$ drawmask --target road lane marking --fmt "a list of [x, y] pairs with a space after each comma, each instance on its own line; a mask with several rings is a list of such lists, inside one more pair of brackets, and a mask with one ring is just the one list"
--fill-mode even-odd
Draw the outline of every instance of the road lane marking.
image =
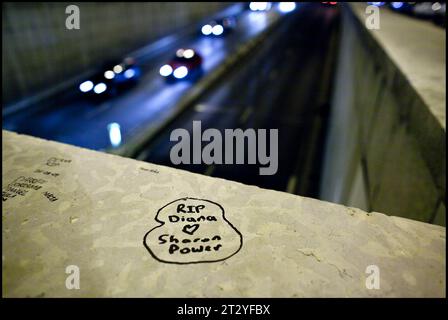
[[205, 104], [197, 104], [195, 107], [195, 111], [198, 112], [202, 112], [206, 110], [207, 109], [207, 105]]

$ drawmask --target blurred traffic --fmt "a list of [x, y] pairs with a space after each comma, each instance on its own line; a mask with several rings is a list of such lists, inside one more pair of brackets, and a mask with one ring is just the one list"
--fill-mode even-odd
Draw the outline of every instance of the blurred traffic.
[[[170, 44], [159, 48], [154, 46], [147, 50], [143, 49], [127, 54], [124, 58], [103, 63], [86, 77], [78, 81], [75, 86], [38, 105], [4, 117], [3, 128], [96, 150], [107, 150], [128, 142], [139, 132], [149, 126], [154, 126], [163, 121], [175, 110], [176, 104], [195, 84], [198, 80], [212, 71], [240, 46], [261, 33], [283, 16], [295, 10], [296, 3], [287, 3], [257, 3], [254, 13], [249, 4], [236, 4], [228, 10], [204, 21], [195, 27], [197, 31], [190, 36], [179, 36]], [[111, 140], [110, 133], [111, 123], [114, 132], [120, 132], [120, 139]]]

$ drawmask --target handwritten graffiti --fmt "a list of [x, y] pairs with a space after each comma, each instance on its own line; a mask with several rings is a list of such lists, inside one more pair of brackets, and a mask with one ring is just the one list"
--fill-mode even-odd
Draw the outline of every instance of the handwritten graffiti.
[[182, 198], [171, 202], [158, 210], [155, 220], [161, 224], [150, 230], [144, 237], [144, 245], [155, 259], [161, 262], [179, 264], [205, 263], [222, 261], [229, 258], [237, 253], [242, 248], [243, 240], [241, 233], [225, 218], [225, 213], [222, 206], [209, 200], [193, 198]]

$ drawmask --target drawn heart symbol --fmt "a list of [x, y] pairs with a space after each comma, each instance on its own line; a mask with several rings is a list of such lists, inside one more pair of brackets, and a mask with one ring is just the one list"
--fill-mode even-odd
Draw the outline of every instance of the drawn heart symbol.
[[194, 235], [192, 234], [199, 228], [199, 224], [194, 224], [192, 225], [185, 225], [182, 230], [184, 232], [190, 235]]

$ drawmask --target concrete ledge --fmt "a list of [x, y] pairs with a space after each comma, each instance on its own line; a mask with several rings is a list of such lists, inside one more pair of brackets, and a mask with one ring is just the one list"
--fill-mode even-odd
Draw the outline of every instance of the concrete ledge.
[[386, 85], [396, 97], [398, 102], [400, 121], [407, 123], [409, 132], [418, 140], [421, 153], [426, 162], [443, 197], [446, 193], [446, 66], [446, 31], [428, 22], [414, 19], [384, 9], [380, 10], [381, 26], [379, 30], [369, 30], [364, 27], [366, 5], [360, 4], [352, 4], [353, 12], [358, 19], [360, 26], [359, 31], [365, 34], [360, 37], [378, 68], [383, 69]]
[[[353, 208], [205, 176], [31, 137], [3, 131], [2, 154], [3, 237], [2, 292], [5, 297], [396, 297], [445, 297], [446, 275], [446, 231], [443, 227], [377, 213], [369, 213]], [[180, 241], [176, 245], [189, 247], [195, 237], [215, 243], [211, 251], [180, 253], [180, 249], [170, 253], [167, 241], [171, 235]], [[80, 290], [66, 289], [66, 268], [70, 265], [78, 266], [80, 273]], [[380, 289], [366, 289], [366, 269], [371, 264], [380, 268]], [[178, 204], [193, 205], [185, 214], [179, 210]], [[197, 222], [181, 221], [182, 217], [197, 218]], [[208, 217], [206, 221], [199, 218], [202, 213]]]
[[[446, 31], [430, 22], [415, 19], [396, 13], [384, 8], [380, 8], [380, 30], [372, 30], [365, 29], [379, 46], [378, 50], [382, 50], [387, 58], [382, 63], [393, 63], [392, 68], [397, 68], [402, 74], [402, 80], [412, 87], [437, 120], [439, 126], [446, 129], [446, 90], [446, 71], [444, 67], [446, 63]], [[365, 11], [366, 4], [354, 3], [351, 8], [363, 27], [366, 16]]]

